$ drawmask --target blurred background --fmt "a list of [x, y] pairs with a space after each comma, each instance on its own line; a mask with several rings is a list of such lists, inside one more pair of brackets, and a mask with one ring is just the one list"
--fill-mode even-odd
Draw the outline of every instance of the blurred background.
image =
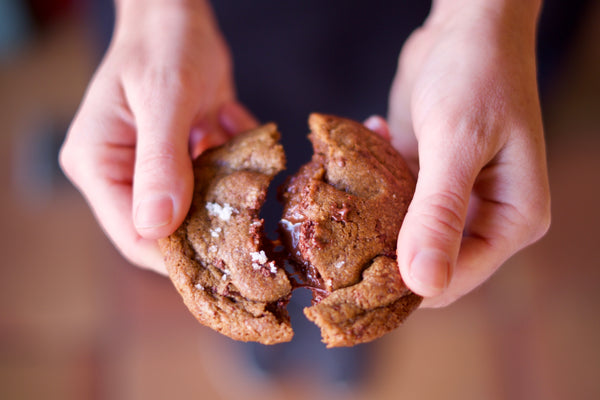
[[[540, 28], [540, 76], [553, 204], [553, 222], [547, 237], [513, 257], [482, 287], [444, 310], [418, 310], [401, 328], [370, 345], [348, 352], [326, 352], [311, 331], [288, 347], [266, 350], [233, 342], [195, 323], [168, 280], [128, 265], [106, 239], [81, 196], [63, 177], [57, 165], [57, 152], [111, 33], [112, 10], [108, 1], [44, 0], [0, 0], [0, 241], [1, 245], [0, 314], [0, 399], [153, 399], [176, 398], [224, 399], [355, 399], [600, 399], [600, 255], [600, 9], [600, 1], [547, 1]], [[366, 13], [363, 2], [347, 2], [320, 9], [320, 20], [307, 7], [292, 11], [293, 15], [311, 17], [311, 24], [301, 24], [289, 39], [267, 34], [274, 25], [249, 18], [247, 2], [221, 1], [214, 7], [234, 51], [240, 96], [261, 119], [277, 119], [283, 131], [303, 137], [307, 113], [316, 109], [362, 119], [375, 112], [383, 113], [400, 43], [425, 15], [428, 7], [412, 5], [398, 11], [362, 16], [372, 24], [358, 29], [322, 25], [343, 9]], [[299, 50], [303, 38], [332, 36], [336, 45], [346, 45], [363, 57], [367, 48], [383, 57], [377, 64], [378, 82], [360, 80], [363, 64], [336, 75], [335, 54], [329, 54], [327, 44], [320, 44], [318, 59], [286, 57], [263, 49], [278, 45]], [[376, 44], [365, 38], [366, 32], [391, 34], [399, 40]], [[277, 18], [290, 10], [264, 2], [254, 2], [252, 8], [267, 9]], [[310, 157], [310, 146], [303, 138], [297, 159]], [[299, 77], [287, 86], [289, 75], [269, 76], [275, 69]], [[270, 62], [271, 70], [260, 69], [252, 58]], [[331, 58], [318, 72], [314, 64], [327, 55]], [[399, 18], [407, 19], [396, 32], [392, 24]], [[293, 68], [314, 68], [303, 76]], [[358, 85], [357, 93], [348, 92], [349, 83]]]

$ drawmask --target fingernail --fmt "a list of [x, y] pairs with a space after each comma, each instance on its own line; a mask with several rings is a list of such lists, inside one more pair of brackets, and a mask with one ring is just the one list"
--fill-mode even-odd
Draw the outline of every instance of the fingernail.
[[155, 194], [147, 197], [138, 204], [135, 215], [135, 224], [138, 229], [146, 229], [155, 228], [167, 225], [172, 222], [173, 214], [173, 201], [171, 195], [161, 194]]
[[410, 266], [409, 272], [412, 278], [426, 290], [437, 293], [443, 290], [448, 286], [450, 277], [450, 263], [447, 256], [443, 253], [437, 250], [422, 250], [414, 257]]

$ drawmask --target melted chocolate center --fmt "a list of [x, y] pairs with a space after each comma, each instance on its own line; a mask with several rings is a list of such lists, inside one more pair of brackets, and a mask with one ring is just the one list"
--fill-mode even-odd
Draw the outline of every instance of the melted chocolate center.
[[325, 287], [322, 277], [316, 267], [303, 259], [299, 246], [300, 238], [303, 221], [299, 220], [291, 221], [287, 219], [281, 219], [279, 226], [279, 231], [283, 242], [290, 255], [291, 265], [294, 271], [290, 276], [293, 289], [302, 288], [306, 288], [312, 291], [313, 295], [312, 304], [317, 304], [331, 293]]

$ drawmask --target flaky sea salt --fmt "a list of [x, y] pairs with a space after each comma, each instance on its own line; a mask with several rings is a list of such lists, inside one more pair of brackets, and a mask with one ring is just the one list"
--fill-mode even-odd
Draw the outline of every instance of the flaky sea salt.
[[334, 265], [335, 268], [339, 269], [345, 265], [345, 261], [341, 260], [341, 261], [336, 262]]
[[[212, 253], [218, 252], [217, 251], [218, 249], [216, 245], [211, 245], [208, 249], [209, 252]], [[212, 231], [211, 234], [212, 236]]]
[[270, 271], [271, 273], [276, 274], [277, 272], [277, 268], [274, 261], [272, 261], [267, 265], [269, 265]]
[[217, 238], [218, 238], [220, 233], [222, 232], [222, 228], [218, 227], [217, 227], [213, 229], [210, 229], [210, 233], [212, 237]]
[[203, 286], [199, 283], [194, 286], [197, 290], [203, 290], [205, 289], [204, 286]]
[[230, 270], [226, 269], [223, 272], [222, 278], [221, 278], [222, 280], [226, 280], [230, 274]]
[[212, 202], [207, 202], [205, 206], [210, 216], [216, 216], [220, 219], [224, 221], [229, 221], [234, 212], [238, 211], [227, 203], [222, 206], [220, 204]]
[[266, 255], [264, 251], [262, 250], [259, 252], [251, 252], [250, 255], [252, 259], [252, 261], [261, 265], [264, 265], [268, 260]]

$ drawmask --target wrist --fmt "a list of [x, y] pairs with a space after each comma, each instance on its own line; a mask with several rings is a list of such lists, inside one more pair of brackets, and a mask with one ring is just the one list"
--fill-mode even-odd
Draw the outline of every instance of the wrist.
[[132, 12], [139, 14], [145, 10], [151, 9], [155, 9], [178, 8], [183, 10], [196, 11], [201, 11], [210, 10], [210, 4], [208, 0], [114, 0], [116, 10], [117, 14], [125, 12], [125, 13]]
[[508, 22], [515, 26], [535, 32], [537, 22], [541, 8], [542, 0], [496, 0], [492, 1], [486, 0], [433, 0], [431, 11], [427, 20], [428, 24], [440, 25], [457, 24], [469, 24], [475, 21], [485, 22], [491, 27], [504, 24]]
[[115, 34], [124, 31], [126, 35], [133, 31], [147, 32], [153, 34], [167, 30], [186, 28], [191, 25], [206, 32], [218, 31], [216, 20], [209, 2], [205, 0], [115, 0], [116, 17]]
[[487, 48], [505, 49], [520, 55], [528, 55], [533, 58], [535, 54], [535, 49], [538, 17], [540, 13], [542, 0], [434, 0], [431, 11], [424, 25], [425, 28], [434, 32], [436, 36], [451, 36], [457, 34], [472, 43], [485, 43]]

